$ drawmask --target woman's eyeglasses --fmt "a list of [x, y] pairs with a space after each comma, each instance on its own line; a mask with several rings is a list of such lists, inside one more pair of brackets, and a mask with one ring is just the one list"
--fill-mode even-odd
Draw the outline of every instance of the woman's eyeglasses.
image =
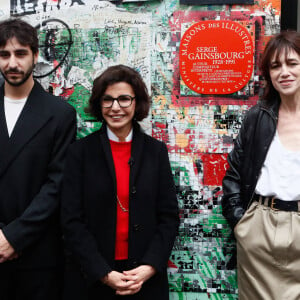
[[126, 108], [130, 106], [135, 98], [129, 95], [121, 95], [116, 98], [114, 98], [108, 95], [104, 95], [101, 100], [101, 106], [104, 108], [111, 108], [113, 105], [114, 101], [117, 101], [120, 107], [122, 108]]

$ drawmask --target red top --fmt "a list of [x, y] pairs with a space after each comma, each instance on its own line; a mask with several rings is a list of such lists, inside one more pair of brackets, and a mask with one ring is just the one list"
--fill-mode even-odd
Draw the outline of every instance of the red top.
[[117, 186], [117, 192], [118, 198], [123, 208], [127, 209], [126, 213], [122, 210], [120, 205], [117, 201], [117, 215], [116, 232], [115, 255], [115, 260], [121, 260], [128, 259], [128, 241], [129, 219], [129, 179], [130, 167], [128, 163], [131, 153], [131, 142], [116, 142], [110, 140], [111, 149], [115, 167]]

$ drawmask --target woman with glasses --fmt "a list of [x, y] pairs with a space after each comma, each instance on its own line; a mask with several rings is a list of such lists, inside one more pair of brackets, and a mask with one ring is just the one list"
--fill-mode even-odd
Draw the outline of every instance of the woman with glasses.
[[238, 136], [235, 142], [234, 150], [228, 155], [229, 168], [223, 180], [223, 187], [224, 195], [222, 201], [223, 213], [233, 230], [237, 243], [237, 262], [239, 299], [244, 300], [249, 299], [300, 300], [300, 191], [299, 186], [300, 164], [300, 33], [292, 31], [284, 31], [270, 39], [262, 55], [261, 68], [265, 81], [264, 101], [260, 102], [250, 110], [246, 116]]
[[62, 222], [67, 255], [65, 282], [64, 299], [144, 299], [169, 299], [167, 275], [166, 271], [167, 263], [177, 231], [179, 221], [177, 200], [166, 145], [143, 133], [138, 123], [148, 115], [150, 100], [146, 86], [138, 72], [124, 65], [111, 66], [94, 80], [92, 94], [89, 101], [88, 112], [103, 124], [100, 130], [76, 142], [70, 147], [65, 168], [62, 202]]

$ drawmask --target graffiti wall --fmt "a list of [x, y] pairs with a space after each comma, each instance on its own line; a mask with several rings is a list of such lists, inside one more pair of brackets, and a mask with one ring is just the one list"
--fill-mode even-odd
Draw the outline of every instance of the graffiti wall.
[[[90, 93], [93, 79], [109, 66], [121, 63], [133, 67], [140, 72], [146, 82], [152, 97], [151, 113], [142, 125], [149, 134], [163, 141], [167, 144], [179, 202], [181, 223], [179, 231], [169, 263], [169, 276], [170, 298], [175, 300], [218, 299], [237, 299], [237, 289], [236, 270], [230, 268], [228, 263], [235, 246], [230, 237], [231, 232], [221, 213], [220, 198], [222, 194], [221, 183], [227, 166], [226, 159], [247, 110], [256, 103], [260, 96], [263, 82], [258, 67], [261, 52], [269, 38], [280, 30], [280, 0], [239, 1], [239, 4], [221, 4], [231, 2], [215, 1], [213, 6], [192, 1], [193, 5], [186, 5], [184, 1], [174, 0], [146, 1], [124, 0], [111, 1], [85, 0], [1, 0], [0, 19], [4, 19], [10, 16], [20, 16], [39, 29], [40, 41], [40, 56], [36, 69], [35, 76], [50, 93], [63, 96], [76, 108], [78, 120], [78, 138], [84, 137], [102, 126], [84, 112]], [[236, 22], [246, 30], [251, 39], [253, 71], [244, 86], [232, 93], [221, 94], [215, 93], [200, 93], [190, 88], [180, 72], [180, 46], [184, 33], [196, 23], [210, 20]]]

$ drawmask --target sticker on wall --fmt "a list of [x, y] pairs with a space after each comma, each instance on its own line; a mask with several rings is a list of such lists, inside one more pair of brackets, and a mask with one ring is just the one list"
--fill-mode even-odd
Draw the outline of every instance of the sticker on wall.
[[185, 32], [181, 40], [180, 47], [180, 72], [181, 78], [190, 89], [200, 94], [231, 94], [236, 92], [243, 88], [251, 78], [253, 69], [253, 40], [248, 30], [237, 22], [224, 20], [220, 21], [202, 21], [192, 25]]

